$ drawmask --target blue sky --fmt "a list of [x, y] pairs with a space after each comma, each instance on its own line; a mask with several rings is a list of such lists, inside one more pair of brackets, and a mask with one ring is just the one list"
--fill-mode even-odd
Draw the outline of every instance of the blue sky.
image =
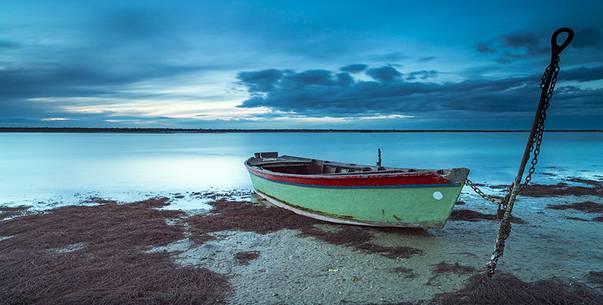
[[205, 128], [369, 128], [402, 129], [529, 128], [538, 96], [538, 80], [549, 58], [549, 37], [558, 26], [571, 26], [576, 32], [574, 43], [562, 53], [560, 78], [547, 123], [548, 128], [603, 128], [603, 3], [595, 1], [352, 1], [51, 1], [4, 0], [0, 4], [0, 126], [163, 127]]

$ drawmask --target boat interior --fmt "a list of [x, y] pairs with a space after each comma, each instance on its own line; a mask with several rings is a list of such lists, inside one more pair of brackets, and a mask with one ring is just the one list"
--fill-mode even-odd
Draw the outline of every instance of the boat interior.
[[409, 169], [388, 168], [380, 166], [371, 166], [352, 164], [339, 163], [327, 161], [288, 156], [280, 156], [276, 153], [257, 153], [255, 157], [250, 160], [249, 165], [258, 167], [275, 172], [291, 174], [310, 175], [337, 175], [356, 174], [360, 173], [364, 174], [379, 173], [395, 173], [406, 172], [410, 173], [423, 172], [428, 172], [423, 170]]

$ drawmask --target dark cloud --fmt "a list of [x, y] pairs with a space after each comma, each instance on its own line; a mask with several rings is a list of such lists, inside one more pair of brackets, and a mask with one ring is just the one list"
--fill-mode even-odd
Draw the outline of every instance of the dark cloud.
[[[550, 44], [548, 36], [531, 32], [522, 32], [518, 33], [514, 33], [501, 36], [497, 42], [481, 42], [476, 45], [476, 49], [479, 53], [495, 55], [495, 60], [500, 63], [509, 64], [521, 59], [534, 58], [541, 58], [547, 56], [550, 52]], [[575, 31], [574, 39], [571, 44], [572, 49], [573, 47], [582, 49], [591, 48], [591, 51], [581, 50], [581, 56], [584, 64], [592, 63], [592, 59], [597, 48], [603, 45], [603, 34], [598, 28], [590, 27], [586, 27]], [[562, 40], [566, 37], [562, 34], [559, 40]]]
[[437, 58], [434, 56], [425, 56], [427, 57], [422, 57], [417, 60], [420, 62], [428, 62], [433, 60]]
[[[521, 59], [532, 58], [541, 58], [550, 54], [550, 43], [547, 36], [531, 32], [518, 32], [510, 34], [502, 35], [496, 42], [481, 42], [476, 45], [476, 49], [479, 53], [495, 55], [495, 60], [500, 63], [509, 64]], [[596, 40], [596, 31], [590, 29], [585, 37], [581, 38], [586, 40], [581, 44], [588, 45], [592, 45]]]
[[564, 80], [571, 80], [581, 82], [585, 82], [590, 81], [599, 80], [603, 79], [603, 65], [598, 67], [588, 68], [582, 67], [560, 72], [560, 77]]
[[594, 47], [601, 46], [603, 41], [603, 35], [599, 29], [593, 28], [587, 28], [576, 31], [574, 41], [572, 42], [572, 46], [577, 48], [581, 48]]
[[248, 87], [250, 91], [255, 92], [266, 92], [272, 90], [277, 83], [286, 72], [284, 71], [273, 69], [266, 69], [268, 70], [263, 70], [251, 72], [242, 72], [238, 74], [238, 78]]
[[390, 66], [382, 66], [384, 67], [372, 68], [366, 70], [366, 74], [370, 76], [374, 79], [378, 81], [387, 82], [392, 81], [398, 79], [402, 76], [402, 74], [394, 68]]
[[316, 69], [314, 70], [308, 70], [303, 72], [297, 73], [290, 73], [291, 80], [302, 85], [330, 85], [333, 83], [334, 79], [331, 71], [325, 70]]
[[483, 43], [478, 43], [476, 46], [477, 51], [480, 53], [493, 53], [496, 51], [486, 43], [482, 42]]
[[341, 71], [352, 73], [358, 73], [364, 71], [368, 68], [368, 65], [364, 64], [351, 64], [340, 68]]
[[[269, 70], [263, 70], [252, 72], [241, 72], [238, 77], [240, 81], [248, 87], [252, 92], [264, 92], [269, 91], [280, 85], [294, 84], [297, 86], [309, 86], [346, 85], [354, 81], [349, 73], [345, 72], [335, 73], [328, 70], [317, 69], [296, 73], [291, 70], [279, 70], [271, 69]], [[288, 84], [283, 84], [284, 81]]]
[[[313, 70], [298, 72], [290, 70], [282, 71], [281, 76], [270, 84], [262, 87], [271, 89], [256, 91], [256, 83], [247, 83], [240, 77], [241, 83], [246, 86], [251, 96], [239, 107], [268, 107], [275, 110], [296, 113], [302, 115], [359, 116], [370, 114], [404, 114], [456, 112], [460, 116], [481, 112], [496, 115], [500, 113], [531, 113], [538, 96], [538, 76], [510, 78], [491, 80], [481, 79], [442, 83], [424, 82], [408, 82], [400, 77], [401, 73], [388, 66], [367, 70], [367, 74], [372, 73], [378, 75], [373, 82], [353, 79], [346, 83], [338, 82], [337, 73], [324, 70]], [[553, 100], [554, 105], [566, 113], [584, 113], [584, 106], [589, 105], [588, 113], [603, 113], [603, 105], [599, 102], [603, 96], [603, 90], [560, 86]], [[571, 80], [580, 81], [603, 79], [603, 67], [581, 68], [561, 72], [560, 79], [564, 81]], [[415, 71], [407, 74], [419, 78], [437, 75], [437, 71]]]
[[513, 34], [502, 36], [503, 46], [507, 48], [523, 50], [529, 55], [549, 53], [549, 46], [545, 44], [543, 39], [542, 39], [537, 35], [533, 33], [515, 33]]
[[346, 86], [352, 84], [354, 81], [353, 77], [348, 73], [344, 72], [340, 73], [337, 73], [336, 75], [337, 79], [337, 83], [340, 85]]
[[431, 78], [436, 78], [438, 75], [438, 71], [434, 70], [422, 70], [420, 71], [414, 71], [408, 74], [408, 75], [405, 80], [415, 80], [419, 79], [424, 80]]
[[113, 69], [109, 70], [92, 65], [82, 65], [69, 66], [53, 66], [16, 69], [0, 69], [0, 105], [3, 100], [33, 98], [43, 96], [97, 96], [114, 92], [116, 86], [123, 86], [133, 83], [151, 79], [203, 70], [206, 67], [194, 66], [188, 66], [149, 64], [143, 67], [134, 66], [129, 69]]
[[506, 35], [502, 37], [503, 41], [503, 46], [511, 48], [533, 47], [538, 45], [539, 40], [537, 36], [531, 33], [515, 33], [513, 34]]

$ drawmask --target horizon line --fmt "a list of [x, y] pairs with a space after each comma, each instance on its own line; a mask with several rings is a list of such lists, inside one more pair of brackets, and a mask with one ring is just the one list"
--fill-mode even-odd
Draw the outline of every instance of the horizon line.
[[[288, 128], [284, 129], [276, 128], [254, 128], [250, 129], [238, 128], [221, 128], [217, 129], [207, 128], [139, 128], [135, 127], [131, 128], [127, 127], [0, 127], [0, 132], [4, 133], [13, 132], [21, 132], [74, 133], [411, 133], [434, 132], [456, 132], [460, 133], [481, 132], [502, 133], [529, 132], [529, 129], [337, 129], [319, 128], [315, 129], [297, 128]], [[550, 130], [545, 130], [545, 132], [603, 132], [603, 129], [552, 129]]]

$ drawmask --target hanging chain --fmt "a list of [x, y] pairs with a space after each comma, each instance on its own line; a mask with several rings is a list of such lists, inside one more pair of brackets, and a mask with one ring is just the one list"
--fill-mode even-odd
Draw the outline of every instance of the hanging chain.
[[544, 104], [540, 113], [536, 132], [533, 139], [533, 144], [530, 150], [532, 154], [531, 165], [525, 178], [525, 179], [520, 188], [520, 192], [531, 182], [533, 174], [535, 173], [543, 137], [544, 129], [544, 124], [547, 116], [546, 112], [549, 107], [550, 103], [557, 80], [557, 76], [559, 71], [559, 53], [555, 51], [553, 62], [545, 70], [541, 78], [541, 82], [540, 86], [541, 90], [545, 90], [546, 80], [551, 72], [552, 74], [551, 81], [549, 89], [545, 98]]
[[[555, 52], [554, 57], [551, 65], [547, 66], [541, 78], [541, 82], [540, 86], [541, 90], [545, 90], [546, 80], [552, 72], [551, 83], [545, 99], [544, 104], [538, 116], [538, 122], [535, 133], [532, 139], [532, 146], [530, 147], [531, 157], [530, 166], [524, 180], [519, 189], [519, 194], [531, 181], [534, 173], [535, 173], [541, 148], [545, 125], [544, 124], [547, 116], [546, 112], [549, 107], [550, 103], [557, 80], [557, 76], [559, 71], [559, 54]], [[509, 187], [506, 196], [502, 198], [497, 196], [489, 195], [479, 188], [474, 182], [467, 178], [466, 184], [473, 189], [474, 192], [484, 199], [498, 205], [499, 212], [505, 210], [511, 191], [513, 188], [513, 183]]]

